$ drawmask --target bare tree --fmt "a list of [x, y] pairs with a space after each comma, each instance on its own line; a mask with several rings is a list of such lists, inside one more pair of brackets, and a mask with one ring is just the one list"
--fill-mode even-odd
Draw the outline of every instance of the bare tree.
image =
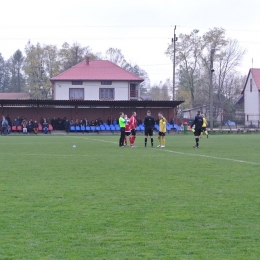
[[[199, 65], [201, 55], [203, 48], [202, 44], [202, 40], [200, 36], [198, 36], [198, 30], [193, 30], [189, 35], [181, 34], [179, 35], [179, 39], [176, 45], [176, 64], [179, 65], [179, 76], [181, 77], [180, 82], [183, 88], [189, 90], [191, 97], [191, 106], [194, 107], [195, 103], [195, 93], [199, 80], [199, 74], [200, 74], [199, 70], [200, 64]], [[167, 48], [166, 55], [169, 56], [172, 60], [173, 56], [173, 45], [169, 45], [168, 50]]]

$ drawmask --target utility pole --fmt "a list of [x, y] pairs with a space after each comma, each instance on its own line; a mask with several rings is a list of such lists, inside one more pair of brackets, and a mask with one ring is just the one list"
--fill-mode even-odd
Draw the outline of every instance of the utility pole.
[[212, 132], [213, 128], [213, 75], [214, 71], [213, 64], [213, 58], [215, 51], [215, 49], [213, 48], [211, 49], [210, 58], [210, 87], [209, 91], [210, 95], [210, 129]]
[[176, 26], [175, 24], [174, 31], [174, 38], [172, 38], [173, 48], [173, 101], [175, 98], [175, 64], [176, 48], [176, 42], [178, 39], [176, 36]]

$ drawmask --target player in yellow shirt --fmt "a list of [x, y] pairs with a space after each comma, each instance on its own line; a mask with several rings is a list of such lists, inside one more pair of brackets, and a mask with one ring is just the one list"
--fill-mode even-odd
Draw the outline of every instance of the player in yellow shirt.
[[159, 145], [156, 147], [159, 147], [164, 148], [165, 146], [165, 138], [166, 130], [167, 120], [163, 117], [163, 113], [161, 112], [158, 113], [159, 121], [159, 131], [158, 135]]
[[203, 119], [202, 131], [200, 136], [201, 138], [204, 132], [207, 136], [208, 139], [208, 133], [206, 129], [207, 125], [207, 121], [204, 114], [201, 115]]

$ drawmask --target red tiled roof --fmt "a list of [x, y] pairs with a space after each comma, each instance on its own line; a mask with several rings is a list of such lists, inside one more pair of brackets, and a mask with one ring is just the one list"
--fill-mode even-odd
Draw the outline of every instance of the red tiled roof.
[[28, 93], [0, 93], [0, 99], [4, 99], [2, 100], [9, 99], [28, 99], [30, 98], [30, 94]]
[[107, 60], [90, 60], [89, 64], [84, 60], [76, 65], [60, 74], [55, 77], [51, 78], [51, 81], [72, 80], [115, 80], [115, 81], [119, 80], [134, 81], [143, 81], [143, 79], [125, 70], [113, 63]]
[[259, 91], [260, 89], [260, 69], [258, 68], [251, 68], [249, 71], [246, 82], [245, 83], [244, 87], [241, 93], [242, 94], [244, 94], [244, 92], [246, 85], [247, 84], [250, 73], [251, 71], [252, 75], [252, 76], [256, 85], [256, 86], [258, 89]]
[[259, 91], [260, 89], [260, 71], [259, 67], [257, 70], [256, 68], [254, 69], [255, 68], [251, 69], [252, 75], [256, 85], [258, 89]]

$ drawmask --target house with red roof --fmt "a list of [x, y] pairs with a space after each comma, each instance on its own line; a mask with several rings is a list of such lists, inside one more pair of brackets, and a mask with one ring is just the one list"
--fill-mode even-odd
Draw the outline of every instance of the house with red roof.
[[53, 96], [54, 100], [138, 100], [140, 97], [140, 84], [143, 80], [143, 79], [127, 71], [113, 63], [107, 60], [91, 60], [88, 58], [60, 74], [50, 79], [53, 86]]
[[245, 124], [248, 125], [252, 124], [254, 125], [258, 125], [258, 121], [260, 120], [260, 69], [255, 68], [251, 68], [249, 71], [245, 85], [241, 94], [243, 95], [244, 99], [244, 106], [245, 120]]

